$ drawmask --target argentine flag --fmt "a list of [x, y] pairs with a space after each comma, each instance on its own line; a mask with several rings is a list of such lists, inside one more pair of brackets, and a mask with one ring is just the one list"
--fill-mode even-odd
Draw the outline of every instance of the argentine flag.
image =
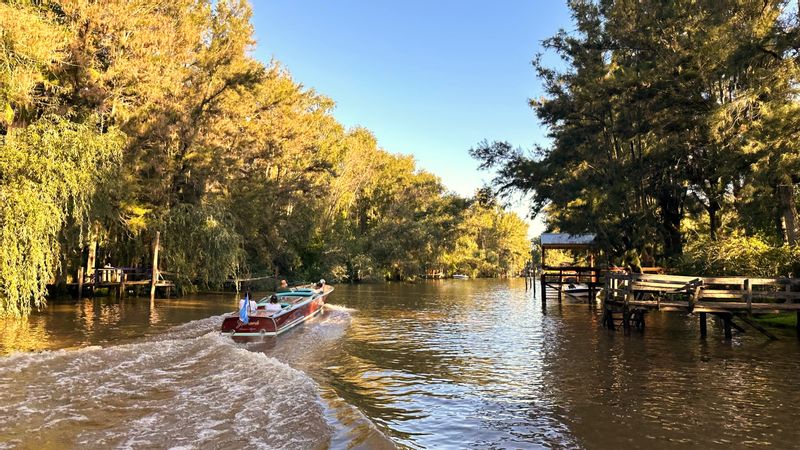
[[249, 311], [249, 293], [247, 293], [244, 300], [243, 304], [239, 312], [239, 317], [241, 321], [245, 324], [249, 323], [249, 315], [248, 317]]

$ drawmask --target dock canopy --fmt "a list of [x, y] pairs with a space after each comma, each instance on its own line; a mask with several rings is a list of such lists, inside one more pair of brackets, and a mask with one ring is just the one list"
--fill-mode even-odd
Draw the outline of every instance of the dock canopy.
[[554, 233], [543, 233], [541, 236], [541, 244], [542, 248], [555, 249], [589, 249], [595, 247], [596, 234], [578, 234]]
[[[541, 262], [543, 270], [554, 269], [563, 269], [554, 267], [548, 266], [546, 262], [547, 249], [583, 250], [588, 251], [589, 269], [594, 270], [596, 248], [595, 240], [596, 234], [577, 234], [555, 233], [543, 233], [541, 236]], [[570, 267], [574, 270], [581, 269], [578, 267]]]

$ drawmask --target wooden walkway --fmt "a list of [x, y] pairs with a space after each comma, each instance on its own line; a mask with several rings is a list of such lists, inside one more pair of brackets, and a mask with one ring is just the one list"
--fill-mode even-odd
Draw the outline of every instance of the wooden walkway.
[[644, 315], [648, 310], [677, 311], [699, 314], [701, 336], [706, 336], [706, 314], [712, 314], [722, 319], [726, 337], [731, 339], [731, 328], [744, 330], [732, 321], [737, 318], [771, 338], [776, 337], [751, 320], [751, 315], [795, 311], [798, 318], [798, 332], [800, 337], [800, 279], [792, 278], [698, 277], [642, 274], [608, 273], [605, 277], [603, 305], [604, 314], [603, 323], [613, 329], [620, 324], [626, 331], [635, 327], [644, 327]]

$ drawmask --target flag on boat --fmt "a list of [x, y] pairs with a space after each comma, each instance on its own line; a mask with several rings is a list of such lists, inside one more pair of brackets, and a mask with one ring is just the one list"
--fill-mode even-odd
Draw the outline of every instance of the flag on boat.
[[245, 297], [239, 312], [239, 317], [241, 321], [246, 325], [249, 321], [249, 307], [250, 309], [249, 293], [246, 293]]

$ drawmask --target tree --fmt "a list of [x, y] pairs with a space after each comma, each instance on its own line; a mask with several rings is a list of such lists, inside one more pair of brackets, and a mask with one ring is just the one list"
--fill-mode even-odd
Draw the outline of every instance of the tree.
[[[786, 1], [626, 2], [607, 0], [569, 2], [577, 30], [573, 34], [562, 30], [543, 44], [562, 58], [566, 67], [562, 72], [545, 66], [538, 57], [534, 62], [546, 95], [530, 102], [543, 124], [548, 127], [551, 144], [530, 155], [503, 142], [482, 142], [470, 152], [487, 168], [499, 168], [494, 185], [499, 192], [522, 191], [533, 195], [533, 213], [547, 212], [550, 227], [572, 233], [595, 232], [610, 254], [622, 255], [627, 249], [641, 249], [655, 241], [663, 257], [671, 258], [683, 253], [683, 219], [705, 217], [711, 239], [717, 239], [726, 216], [734, 227], [758, 223], [755, 211], [779, 211], [788, 241], [796, 232], [796, 182], [791, 175], [796, 167], [798, 26], [796, 18], [788, 16]], [[752, 197], [767, 192], [775, 192], [771, 199]]]

